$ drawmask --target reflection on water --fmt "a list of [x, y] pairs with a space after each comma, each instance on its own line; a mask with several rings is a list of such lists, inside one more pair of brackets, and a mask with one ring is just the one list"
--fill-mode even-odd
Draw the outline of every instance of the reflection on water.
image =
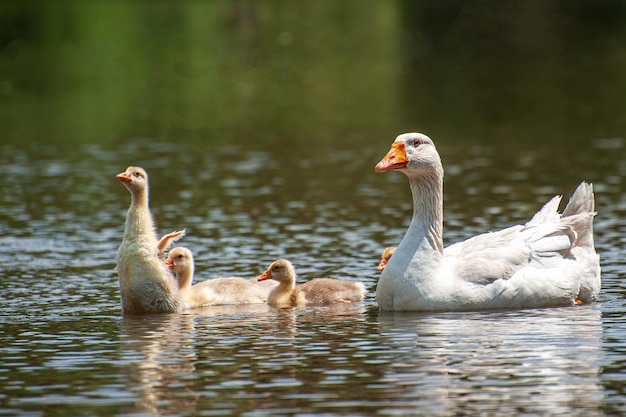
[[393, 365], [387, 379], [397, 392], [403, 392], [403, 397], [417, 395], [429, 408], [427, 414], [448, 415], [474, 415], [484, 413], [503, 415], [526, 413], [533, 415], [577, 414], [598, 415], [604, 396], [600, 375], [600, 366], [602, 362], [600, 308], [596, 305], [580, 309], [561, 309], [536, 311], [445, 314], [439, 316], [393, 315], [381, 314], [380, 323], [381, 329], [403, 354]]
[[142, 411], [157, 414], [187, 413], [195, 409], [199, 394], [193, 391], [193, 387], [188, 385], [194, 373], [197, 356], [193, 346], [196, 336], [192, 317], [187, 314], [176, 315], [125, 317], [122, 322], [120, 352], [120, 362], [126, 362], [123, 379], [127, 391], [137, 398], [127, 410], [121, 411], [132, 412]]
[[[179, 315], [140, 317], [127, 317], [123, 319], [120, 349], [121, 361], [130, 363], [123, 370], [128, 390], [141, 398], [132, 408], [160, 414], [175, 412], [192, 412], [199, 409], [222, 410], [225, 415], [263, 408], [268, 415], [273, 415], [287, 403], [293, 403], [294, 410], [299, 407], [297, 400], [306, 396], [299, 393], [302, 387], [329, 384], [329, 388], [340, 386], [346, 377], [356, 374], [353, 363], [358, 363], [360, 344], [345, 340], [344, 334], [347, 327], [353, 329], [351, 339], [358, 338], [361, 333], [358, 329], [365, 312], [363, 305], [343, 305], [309, 310], [287, 309], [271, 309], [267, 306], [222, 306], [197, 310]], [[338, 398], [337, 390], [309, 398], [313, 403]], [[328, 364], [342, 364], [346, 365], [343, 371]]]
[[[64, 384], [23, 387], [36, 395], [14, 397], [10, 404], [16, 410], [36, 409], [43, 404], [83, 403], [125, 414], [141, 413], [184, 415], [204, 411], [216, 415], [250, 414], [268, 416], [295, 414], [302, 411], [331, 415], [472, 415], [477, 414], [512, 415], [599, 415], [606, 398], [602, 367], [606, 360], [602, 340], [601, 306], [595, 305], [584, 307], [519, 311], [424, 314], [379, 314], [367, 306], [278, 310], [263, 306], [224, 306], [175, 315], [126, 317], [116, 322], [118, 337], [106, 343], [81, 337], [92, 350], [83, 352], [66, 344], [61, 349], [33, 350], [48, 357], [38, 369], [41, 376], [63, 371], [70, 379]], [[6, 366], [25, 368], [15, 362], [19, 355], [6, 349], [2, 358]], [[33, 332], [20, 336], [32, 342], [44, 336]], [[14, 395], [15, 386], [7, 385], [9, 395]]]

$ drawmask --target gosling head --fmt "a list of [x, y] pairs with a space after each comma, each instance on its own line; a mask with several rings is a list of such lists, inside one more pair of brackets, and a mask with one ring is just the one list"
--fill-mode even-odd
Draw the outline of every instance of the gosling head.
[[134, 166], [129, 166], [125, 171], [121, 173], [116, 175], [116, 178], [121, 181], [124, 185], [131, 193], [135, 193], [145, 189], [148, 187], [148, 174], [143, 168]]
[[292, 264], [288, 260], [284, 259], [279, 259], [271, 264], [267, 270], [258, 278], [258, 281], [262, 281], [272, 279], [285, 284], [291, 285], [295, 284], [295, 270]]
[[165, 261], [166, 266], [175, 273], [179, 274], [190, 269], [193, 265], [193, 257], [192, 252], [188, 249], [184, 247], [177, 247], [169, 251], [167, 259]]
[[383, 251], [381, 256], [381, 260], [377, 268], [378, 271], [383, 271], [388, 262], [391, 257], [395, 251], [397, 247], [386, 247]]

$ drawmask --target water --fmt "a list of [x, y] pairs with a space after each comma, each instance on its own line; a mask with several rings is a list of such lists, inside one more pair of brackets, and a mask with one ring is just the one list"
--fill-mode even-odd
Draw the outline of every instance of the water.
[[[341, 161], [359, 167], [345, 184], [337, 183], [321, 196], [323, 181], [297, 167], [286, 173], [273, 152], [217, 150], [206, 154], [208, 171], [187, 162], [191, 151], [176, 151], [168, 161], [176, 170], [159, 167], [162, 155], [172, 151], [173, 145], [152, 143], [141, 159], [152, 171], [152, 204], [161, 232], [187, 227], [189, 234], [180, 242], [195, 251], [200, 279], [229, 275], [257, 276], [274, 258], [287, 257], [296, 264], [302, 280], [323, 274], [364, 281], [370, 292], [363, 304], [326, 308], [272, 309], [264, 305], [211, 307], [174, 315], [121, 317], [114, 263], [130, 195], [113, 176], [126, 167], [115, 158], [131, 150], [107, 151], [88, 146], [74, 150], [75, 161], [67, 161], [64, 152], [4, 147], [2, 164], [5, 231], [0, 255], [3, 270], [1, 320], [2, 332], [0, 381], [3, 415], [141, 415], [147, 413], [174, 415], [352, 415], [549, 414], [598, 415], [624, 412], [626, 403], [623, 381], [626, 333], [621, 318], [623, 313], [624, 240], [620, 233], [624, 204], [621, 188], [602, 187], [603, 179], [598, 177], [596, 243], [603, 262], [603, 288], [599, 303], [583, 307], [495, 312], [412, 314], [379, 314], [373, 297], [377, 275], [375, 269], [381, 248], [401, 238], [410, 213], [408, 187], [400, 175], [373, 175], [376, 149], [367, 149], [353, 161]], [[506, 225], [529, 217], [547, 191], [540, 187], [522, 199], [526, 184], [507, 184], [508, 194], [487, 190], [488, 202], [469, 188], [464, 196], [447, 193], [447, 215], [460, 225], [446, 229], [448, 242], [469, 235], [486, 223]], [[476, 165], [467, 158], [448, 160], [456, 173], [447, 177], [451, 183], [468, 172], [462, 165]], [[493, 169], [492, 158], [479, 157], [486, 171]], [[317, 161], [323, 173], [337, 162]], [[481, 176], [470, 182], [479, 188], [487, 181]], [[373, 178], [371, 185], [358, 178]], [[387, 143], [377, 153], [385, 154]]]
[[[140, 2], [96, 2], [95, 10], [67, 1], [64, 13], [16, 5], [2, 9], [3, 22], [14, 22], [18, 40], [7, 41], [9, 29], [3, 31], [0, 162], [0, 415], [49, 416], [88, 415], [398, 416], [403, 415], [623, 415], [626, 411], [626, 338], [624, 289], [626, 237], [626, 130], [620, 113], [624, 96], [621, 11], [582, 13], [582, 6], [521, 10], [518, 25], [505, 37], [490, 36], [510, 22], [494, 9], [467, 6], [456, 24], [448, 25], [460, 3], [438, 11], [421, 3], [387, 1], [365, 11], [359, 2], [320, 2], [305, 11], [286, 5], [279, 19], [275, 3], [234, 2], [234, 8], [190, 2], [154, 8]], [[446, 169], [444, 242], [448, 244], [485, 231], [524, 222], [555, 193], [568, 197], [581, 180], [593, 181], [596, 197], [595, 239], [602, 265], [602, 290], [597, 304], [569, 308], [418, 314], [379, 313], [375, 302], [376, 268], [382, 248], [400, 241], [409, 223], [411, 204], [406, 178], [397, 173], [375, 174], [372, 168], [387, 151], [396, 134], [420, 129], [435, 139]], [[133, 163], [147, 168], [151, 182], [151, 206], [161, 233], [187, 227], [188, 234], [180, 243], [195, 252], [197, 278], [259, 275], [275, 258], [286, 257], [295, 264], [301, 281], [324, 275], [362, 281], [369, 290], [366, 301], [354, 305], [276, 310], [263, 305], [209, 307], [180, 314], [122, 317], [114, 262], [131, 196], [114, 176]], [[597, 36], [581, 40], [569, 25], [574, 21]], [[562, 12], [553, 36], [545, 24]], [[99, 19], [116, 21], [110, 34]], [[126, 62], [125, 71], [111, 71], [119, 60]], [[27, 64], [44, 61], [46, 72]], [[165, 65], [147, 65], [158, 56]], [[513, 45], [515, 54], [499, 61]]]

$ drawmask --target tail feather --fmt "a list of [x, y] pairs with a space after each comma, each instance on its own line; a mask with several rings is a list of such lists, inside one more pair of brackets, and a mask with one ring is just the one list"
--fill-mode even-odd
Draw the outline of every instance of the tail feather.
[[562, 217], [566, 217], [585, 212], [594, 212], [594, 197], [592, 184], [582, 182], [575, 191], [568, 202], [563, 212]]
[[578, 237], [576, 245], [577, 246], [594, 248], [593, 233], [593, 219], [596, 213], [594, 211], [594, 197], [592, 184], [582, 182], [577, 188], [567, 204], [562, 214], [562, 218], [573, 217], [580, 217], [580, 220], [574, 220], [575, 225], [574, 227]]
[[549, 201], [535, 214], [531, 220], [526, 223], [527, 226], [532, 226], [550, 222], [557, 222], [561, 216], [558, 212], [558, 207], [561, 201], [562, 196], [555, 196]]

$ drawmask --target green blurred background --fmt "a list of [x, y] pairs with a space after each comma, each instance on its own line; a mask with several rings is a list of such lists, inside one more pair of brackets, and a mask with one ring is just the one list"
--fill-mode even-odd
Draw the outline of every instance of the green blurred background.
[[2, 143], [112, 144], [134, 138], [219, 144], [240, 140], [273, 146], [289, 139], [300, 145], [341, 140], [392, 140], [397, 133], [414, 129], [458, 140], [540, 142], [549, 138], [560, 143], [625, 135], [626, 127], [626, 2], [567, 0], [499, 1], [328, 0], [314, 1], [139, 1], [135, 0], [15, 1], [0, 2], [0, 133]]

